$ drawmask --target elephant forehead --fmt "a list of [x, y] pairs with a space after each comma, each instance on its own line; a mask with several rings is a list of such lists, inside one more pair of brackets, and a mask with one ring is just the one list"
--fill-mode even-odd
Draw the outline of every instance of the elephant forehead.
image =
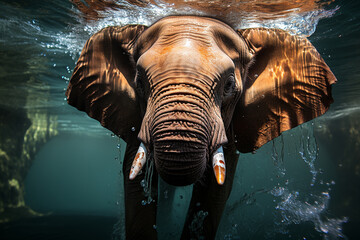
[[143, 68], [150, 72], [160, 72], [173, 70], [177, 71], [182, 75], [187, 72], [196, 72], [213, 75], [219, 75], [230, 68], [234, 68], [234, 64], [230, 58], [216, 46], [208, 46], [200, 45], [190, 39], [183, 39], [183, 40], [171, 45], [160, 44], [156, 44], [139, 58], [138, 64], [142, 65]]

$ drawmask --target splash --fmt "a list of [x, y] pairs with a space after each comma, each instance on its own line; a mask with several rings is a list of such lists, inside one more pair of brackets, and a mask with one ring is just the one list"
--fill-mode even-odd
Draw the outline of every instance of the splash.
[[318, 23], [321, 19], [332, 17], [339, 9], [338, 5], [334, 9], [326, 10], [322, 9], [318, 9], [306, 12], [298, 13], [292, 12], [285, 16], [278, 18], [269, 20], [261, 21], [252, 17], [246, 18], [246, 23], [242, 26], [239, 27], [246, 28], [262, 27], [269, 28], [275, 28], [284, 30], [288, 32], [293, 35], [297, 35], [307, 37], [311, 36], [316, 30]]
[[319, 195], [311, 195], [311, 199], [303, 201], [299, 200], [299, 192], [290, 192], [286, 189], [282, 188], [275, 188], [271, 193], [277, 197], [281, 197], [281, 202], [275, 207], [279, 212], [280, 210], [281, 220], [279, 224], [281, 228], [288, 225], [293, 224], [299, 224], [303, 222], [311, 222], [315, 225], [315, 230], [323, 234], [324, 240], [331, 240], [335, 239], [342, 238], [346, 239], [342, 232], [342, 225], [349, 220], [345, 217], [341, 219], [329, 218], [327, 217], [325, 212], [328, 207], [330, 196], [328, 192], [323, 192]]
[[[112, 240], [121, 240], [126, 238], [125, 235], [125, 207], [123, 203], [124, 195], [124, 189], [120, 186], [118, 198], [119, 200], [115, 203], [118, 207], [118, 215], [117, 213], [118, 218], [117, 222], [113, 225], [113, 229], [111, 237]], [[119, 179], [120, 179], [119, 185], [122, 186], [123, 184], [122, 180], [123, 178], [123, 172], [122, 168], [123, 164], [123, 155], [122, 148], [123, 146], [122, 141], [120, 137], [112, 133], [109, 135], [116, 140], [117, 156], [115, 157], [115, 161], [118, 161], [120, 165]]]
[[273, 142], [272, 151], [271, 157], [273, 161], [273, 163], [276, 169], [278, 177], [283, 177], [285, 174], [286, 170], [284, 164], [284, 144], [283, 135], [280, 135], [279, 139], [278, 137], [280, 144], [280, 154], [279, 156], [278, 150], [275, 143], [278, 140], [271, 141]]
[[[145, 169], [145, 175], [144, 179], [140, 183], [143, 188], [145, 197], [146, 197], [146, 200], [142, 200], [141, 204], [144, 205], [150, 204], [156, 201], [152, 197], [152, 185], [154, 170], [154, 161], [152, 157], [151, 156], [147, 159], [149, 159], [146, 164]], [[141, 173], [140, 171], [139, 176]]]
[[[315, 167], [315, 162], [318, 156], [319, 149], [318, 146], [313, 130], [314, 122], [311, 123], [311, 128], [307, 128], [306, 130], [307, 130], [305, 134], [302, 134], [300, 144], [300, 148], [299, 153], [303, 161], [309, 166], [312, 177], [310, 185], [314, 186], [318, 172]], [[300, 126], [301, 130], [304, 126]]]
[[73, 13], [77, 18], [77, 23], [69, 26], [69, 32], [61, 32], [56, 35], [56, 42], [50, 45], [50, 47], [62, 49], [67, 52], [76, 60], [84, 44], [89, 37], [98, 31], [108, 26], [123, 26], [129, 24], [141, 24], [149, 26], [156, 21], [166, 16], [173, 15], [187, 15], [210, 16], [222, 19], [235, 28], [248, 28], [257, 27], [276, 28], [285, 30], [295, 35], [308, 36], [313, 34], [320, 19], [332, 17], [340, 7], [336, 6], [331, 9], [325, 9], [331, 0], [321, 4], [311, 0], [311, 4], [304, 4], [300, 2], [295, 2], [291, 4], [287, 1], [270, 3], [265, 4], [256, 0], [250, 1], [240, 1], [236, 0], [232, 1], [179, 1], [167, 0], [147, 1], [119, 0], [117, 1], [111, 1], [94, 3], [90, 2], [86, 5], [80, 1], [75, 1], [74, 7], [71, 9]]
[[[346, 236], [342, 232], [342, 225], [348, 221], [347, 217], [339, 218], [329, 218], [327, 211], [330, 199], [330, 195], [328, 191], [320, 191], [315, 189], [314, 187], [317, 182], [318, 170], [316, 170], [315, 163], [319, 154], [319, 148], [314, 133], [314, 121], [299, 127], [301, 133], [300, 140], [299, 156], [309, 168], [311, 176], [310, 186], [312, 190], [311, 193], [302, 194], [300, 191], [293, 190], [289, 190], [288, 180], [285, 181], [285, 187], [279, 184], [268, 192], [275, 197], [280, 199], [275, 208], [279, 214], [280, 220], [274, 223], [279, 227], [279, 233], [287, 234], [287, 226], [294, 224], [300, 224], [306, 222], [312, 222], [316, 231], [322, 234], [324, 240], [330, 240], [342, 238], [346, 239]], [[285, 171], [283, 155], [279, 155], [274, 141], [273, 143], [272, 158], [279, 176], [285, 176]], [[284, 142], [282, 138], [280, 141], [282, 152], [284, 147]], [[321, 179], [318, 184], [323, 185], [323, 181]], [[330, 191], [329, 183], [327, 183], [328, 189]], [[335, 182], [331, 180], [331, 184], [335, 184]]]
[[203, 224], [205, 219], [208, 215], [208, 212], [200, 210], [199, 212], [195, 213], [192, 221], [189, 227], [190, 232], [197, 238], [195, 239], [206, 239], [202, 236], [203, 228]]
[[125, 236], [125, 223], [123, 219], [121, 218], [115, 223], [113, 227], [113, 231], [111, 236], [111, 240], [121, 240], [126, 239]]
[[256, 0], [249, 1], [239, 0], [226, 1], [216, 0], [212, 1], [200, 0], [192, 1], [194, 0], [146, 0], [142, 1], [126, 0], [117, 0], [119, 1], [97, 2], [98, 3], [89, 2], [87, 6], [79, 1], [74, 1], [79, 13], [82, 18], [87, 20], [114, 21], [119, 22], [119, 15], [123, 24], [133, 23], [150, 25], [154, 21], [165, 16], [179, 14], [186, 14], [210, 16], [222, 19], [231, 25], [236, 28], [262, 27], [275, 28], [279, 28], [298, 35], [310, 36], [315, 30], [320, 19], [330, 17], [340, 8], [336, 6], [332, 9], [327, 9], [329, 4], [334, 1], [316, 1], [312, 0], [300, 1], [288, 1], [282, 0], [265, 2]]

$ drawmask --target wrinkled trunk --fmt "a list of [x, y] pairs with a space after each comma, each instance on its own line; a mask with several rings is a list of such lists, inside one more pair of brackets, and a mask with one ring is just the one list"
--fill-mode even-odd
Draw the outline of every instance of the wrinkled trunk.
[[163, 179], [170, 184], [175, 185], [186, 185], [191, 184], [198, 180], [203, 174], [206, 167], [208, 156], [208, 144], [201, 130], [203, 127], [195, 124], [185, 131], [185, 129], [189, 123], [188, 122], [174, 121], [169, 121], [161, 124], [163, 128], [156, 127], [153, 135], [154, 143], [154, 156], [156, 168]]
[[210, 135], [212, 131], [212, 125], [210, 121], [208, 112], [209, 108], [208, 103], [209, 103], [208, 96], [204, 94], [204, 90], [193, 86], [175, 85], [169, 85], [163, 93], [159, 94], [158, 101], [153, 119], [151, 134], [153, 138], [154, 155], [156, 167], [161, 177], [167, 182], [173, 185], [186, 185], [191, 184], [198, 180], [203, 174], [206, 167], [208, 156], [208, 150]]
[[[205, 88], [187, 84], [181, 83], [166, 86], [162, 86], [161, 91], [155, 91], [147, 110], [140, 135], [141, 140], [149, 139], [147, 144], [152, 144], [152, 149], [156, 168], [161, 177], [170, 184], [175, 185], [188, 185], [193, 183], [200, 179], [203, 175], [209, 160], [209, 156], [215, 148], [227, 141], [221, 118], [217, 117], [214, 103], [206, 93]], [[151, 137], [143, 137], [148, 134]]]

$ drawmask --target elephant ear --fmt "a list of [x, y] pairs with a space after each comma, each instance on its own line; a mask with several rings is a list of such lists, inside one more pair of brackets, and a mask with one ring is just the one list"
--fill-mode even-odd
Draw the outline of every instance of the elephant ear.
[[133, 57], [133, 48], [136, 41], [139, 36], [147, 27], [140, 25], [128, 25], [123, 27], [108, 27], [93, 35], [86, 43], [82, 51], [71, 78], [66, 92], [67, 100], [69, 104], [86, 113], [91, 117], [99, 121], [101, 125], [120, 136], [126, 141], [132, 136], [136, 134], [133, 130], [133, 126], [138, 130], [141, 123], [139, 104], [134, 89], [135, 63]]
[[288, 130], [325, 113], [333, 101], [331, 94], [331, 84], [336, 83], [336, 78], [314, 47], [306, 38], [293, 36], [282, 30], [256, 28], [252, 29], [238, 30], [238, 34], [242, 36], [247, 43], [250, 51], [254, 53], [254, 61], [248, 70], [248, 74], [244, 84], [243, 94], [236, 107], [233, 122], [237, 147], [240, 152], [248, 152], [253, 151], [280, 135], [284, 131]]

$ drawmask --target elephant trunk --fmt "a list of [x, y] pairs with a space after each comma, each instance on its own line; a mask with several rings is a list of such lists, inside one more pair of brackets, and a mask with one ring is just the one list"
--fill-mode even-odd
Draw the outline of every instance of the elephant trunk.
[[185, 143], [181, 142], [164, 140], [154, 143], [154, 153], [155, 165], [158, 172], [164, 181], [172, 185], [179, 186], [189, 185], [195, 182], [200, 179], [203, 175], [206, 167], [207, 161], [207, 147], [199, 144], [189, 143]]
[[210, 156], [221, 146], [227, 142], [224, 126], [221, 117], [220, 110], [212, 96], [210, 80], [198, 78], [179, 78], [173, 79], [169, 77], [166, 79], [158, 79], [153, 81], [154, 86], [149, 100], [141, 129], [139, 133], [139, 138], [145, 145], [150, 146], [154, 158], [157, 171], [162, 178], [170, 184], [180, 186], [188, 185], [194, 183], [202, 177], [210, 160]]
[[209, 142], [211, 129], [209, 129], [212, 124], [210, 124], [208, 118], [204, 112], [200, 107], [193, 103], [179, 103], [179, 98], [177, 97], [175, 102], [170, 101], [166, 104], [161, 104], [161, 108], [158, 109], [154, 115], [152, 131], [154, 156], [156, 169], [162, 178], [170, 184], [179, 186], [192, 184], [198, 180], [203, 176], [209, 157]]

